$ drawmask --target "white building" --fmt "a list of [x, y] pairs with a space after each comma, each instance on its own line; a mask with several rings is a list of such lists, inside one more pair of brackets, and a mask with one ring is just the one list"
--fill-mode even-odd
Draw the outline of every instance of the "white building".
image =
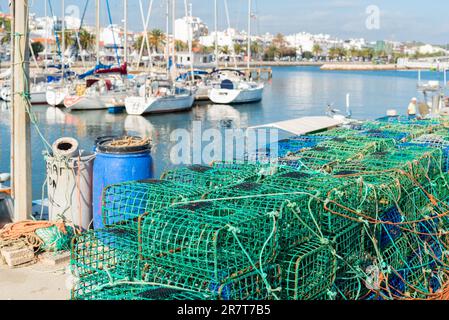
[[189, 42], [189, 37], [190, 23], [192, 28], [191, 39], [194, 40], [198, 40], [200, 37], [208, 35], [208, 28], [206, 24], [202, 22], [201, 18], [195, 17], [184, 17], [175, 21], [175, 29], [176, 39], [185, 42]]
[[344, 47], [344, 41], [334, 38], [327, 34], [316, 34], [316, 35], [304, 32], [286, 36], [285, 39], [289, 46], [296, 48], [299, 52], [297, 53], [312, 52], [315, 45], [319, 45], [322, 50], [322, 54], [327, 54], [328, 50], [333, 47]]
[[[213, 56], [212, 54], [200, 53], [194, 53], [193, 56], [193, 65], [195, 65], [208, 64], [213, 62]], [[176, 58], [177, 64], [179, 64], [185, 66], [190, 66], [191, 64], [191, 57], [189, 52], [177, 52], [176, 54]]]
[[100, 41], [103, 42], [104, 47], [105, 46], [114, 46], [115, 43], [118, 47], [123, 47], [123, 32], [122, 27], [121, 27], [117, 25], [110, 25], [106, 28], [102, 29], [100, 36]]

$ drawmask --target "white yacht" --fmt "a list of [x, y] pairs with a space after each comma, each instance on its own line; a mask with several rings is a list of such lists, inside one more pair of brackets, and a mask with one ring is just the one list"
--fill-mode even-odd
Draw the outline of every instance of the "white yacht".
[[164, 80], [155, 80], [149, 79], [146, 85], [140, 88], [138, 96], [127, 97], [125, 100], [125, 105], [127, 113], [131, 115], [139, 115], [151, 113], [161, 113], [183, 111], [191, 109], [194, 103], [195, 98], [192, 92], [186, 88], [177, 87], [171, 84], [170, 81]]

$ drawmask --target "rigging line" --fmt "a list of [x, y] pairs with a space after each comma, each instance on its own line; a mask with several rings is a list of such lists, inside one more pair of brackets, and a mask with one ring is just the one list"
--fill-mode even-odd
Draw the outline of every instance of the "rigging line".
[[56, 25], [53, 18], [55, 17], [51, 0], [48, 0], [49, 7], [51, 16], [52, 16], [53, 22], [53, 31], [55, 35], [55, 39], [57, 46], [58, 51], [57, 53], [60, 58], [61, 56], [61, 62], [62, 60], [62, 54], [61, 47], [58, 35], [56, 28]]
[[116, 42], [114, 30], [112, 16], [110, 8], [110, 4], [109, 0], [106, 0], [108, 15], [110, 25], [113, 39], [115, 52], [117, 61], [120, 66], [121, 64], [121, 62], [120, 57], [118, 51], [118, 47]]

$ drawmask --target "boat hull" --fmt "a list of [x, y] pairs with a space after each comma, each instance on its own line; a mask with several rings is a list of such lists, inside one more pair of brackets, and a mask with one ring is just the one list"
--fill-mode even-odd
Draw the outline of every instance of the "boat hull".
[[256, 88], [246, 89], [222, 89], [212, 88], [209, 92], [209, 98], [213, 103], [218, 104], [234, 104], [253, 103], [258, 102], [262, 100], [264, 87], [260, 86]]
[[77, 96], [73, 95], [65, 97], [64, 101], [64, 105], [67, 109], [72, 110], [98, 110], [107, 109], [113, 106], [118, 106], [120, 105], [119, 101], [123, 101], [124, 95], [116, 94], [107, 94], [105, 95], [101, 95], [95, 96], [97, 95], [87, 96]]
[[68, 95], [68, 90], [67, 88], [59, 87], [50, 87], [47, 89], [46, 96], [46, 101], [48, 105], [53, 106], [63, 106], [65, 97]]
[[46, 91], [39, 91], [37, 92], [31, 92], [30, 97], [30, 103], [34, 105], [38, 105], [47, 104], [46, 93]]
[[143, 97], [129, 97], [125, 99], [125, 105], [127, 113], [131, 115], [137, 115], [148, 114], [161, 113], [176, 112], [188, 110], [192, 108], [194, 101], [194, 95], [183, 95], [185, 96], [169, 97], [151, 97], [147, 98]]

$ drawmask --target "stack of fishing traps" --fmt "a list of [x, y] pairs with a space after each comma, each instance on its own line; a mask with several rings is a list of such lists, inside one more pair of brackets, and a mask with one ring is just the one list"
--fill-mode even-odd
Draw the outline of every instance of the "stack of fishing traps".
[[[103, 217], [105, 229], [86, 232], [72, 241], [72, 269], [78, 280], [73, 291], [73, 299], [162, 300], [266, 300], [270, 299], [299, 300], [418, 299], [435, 298], [448, 282], [449, 178], [448, 172], [449, 131], [443, 121], [387, 120], [334, 129], [313, 135], [292, 137], [281, 142], [280, 157], [274, 162], [217, 162], [209, 166], [192, 166], [165, 172], [161, 179], [126, 183], [106, 187], [103, 196]], [[278, 149], [267, 146], [266, 154]]]

